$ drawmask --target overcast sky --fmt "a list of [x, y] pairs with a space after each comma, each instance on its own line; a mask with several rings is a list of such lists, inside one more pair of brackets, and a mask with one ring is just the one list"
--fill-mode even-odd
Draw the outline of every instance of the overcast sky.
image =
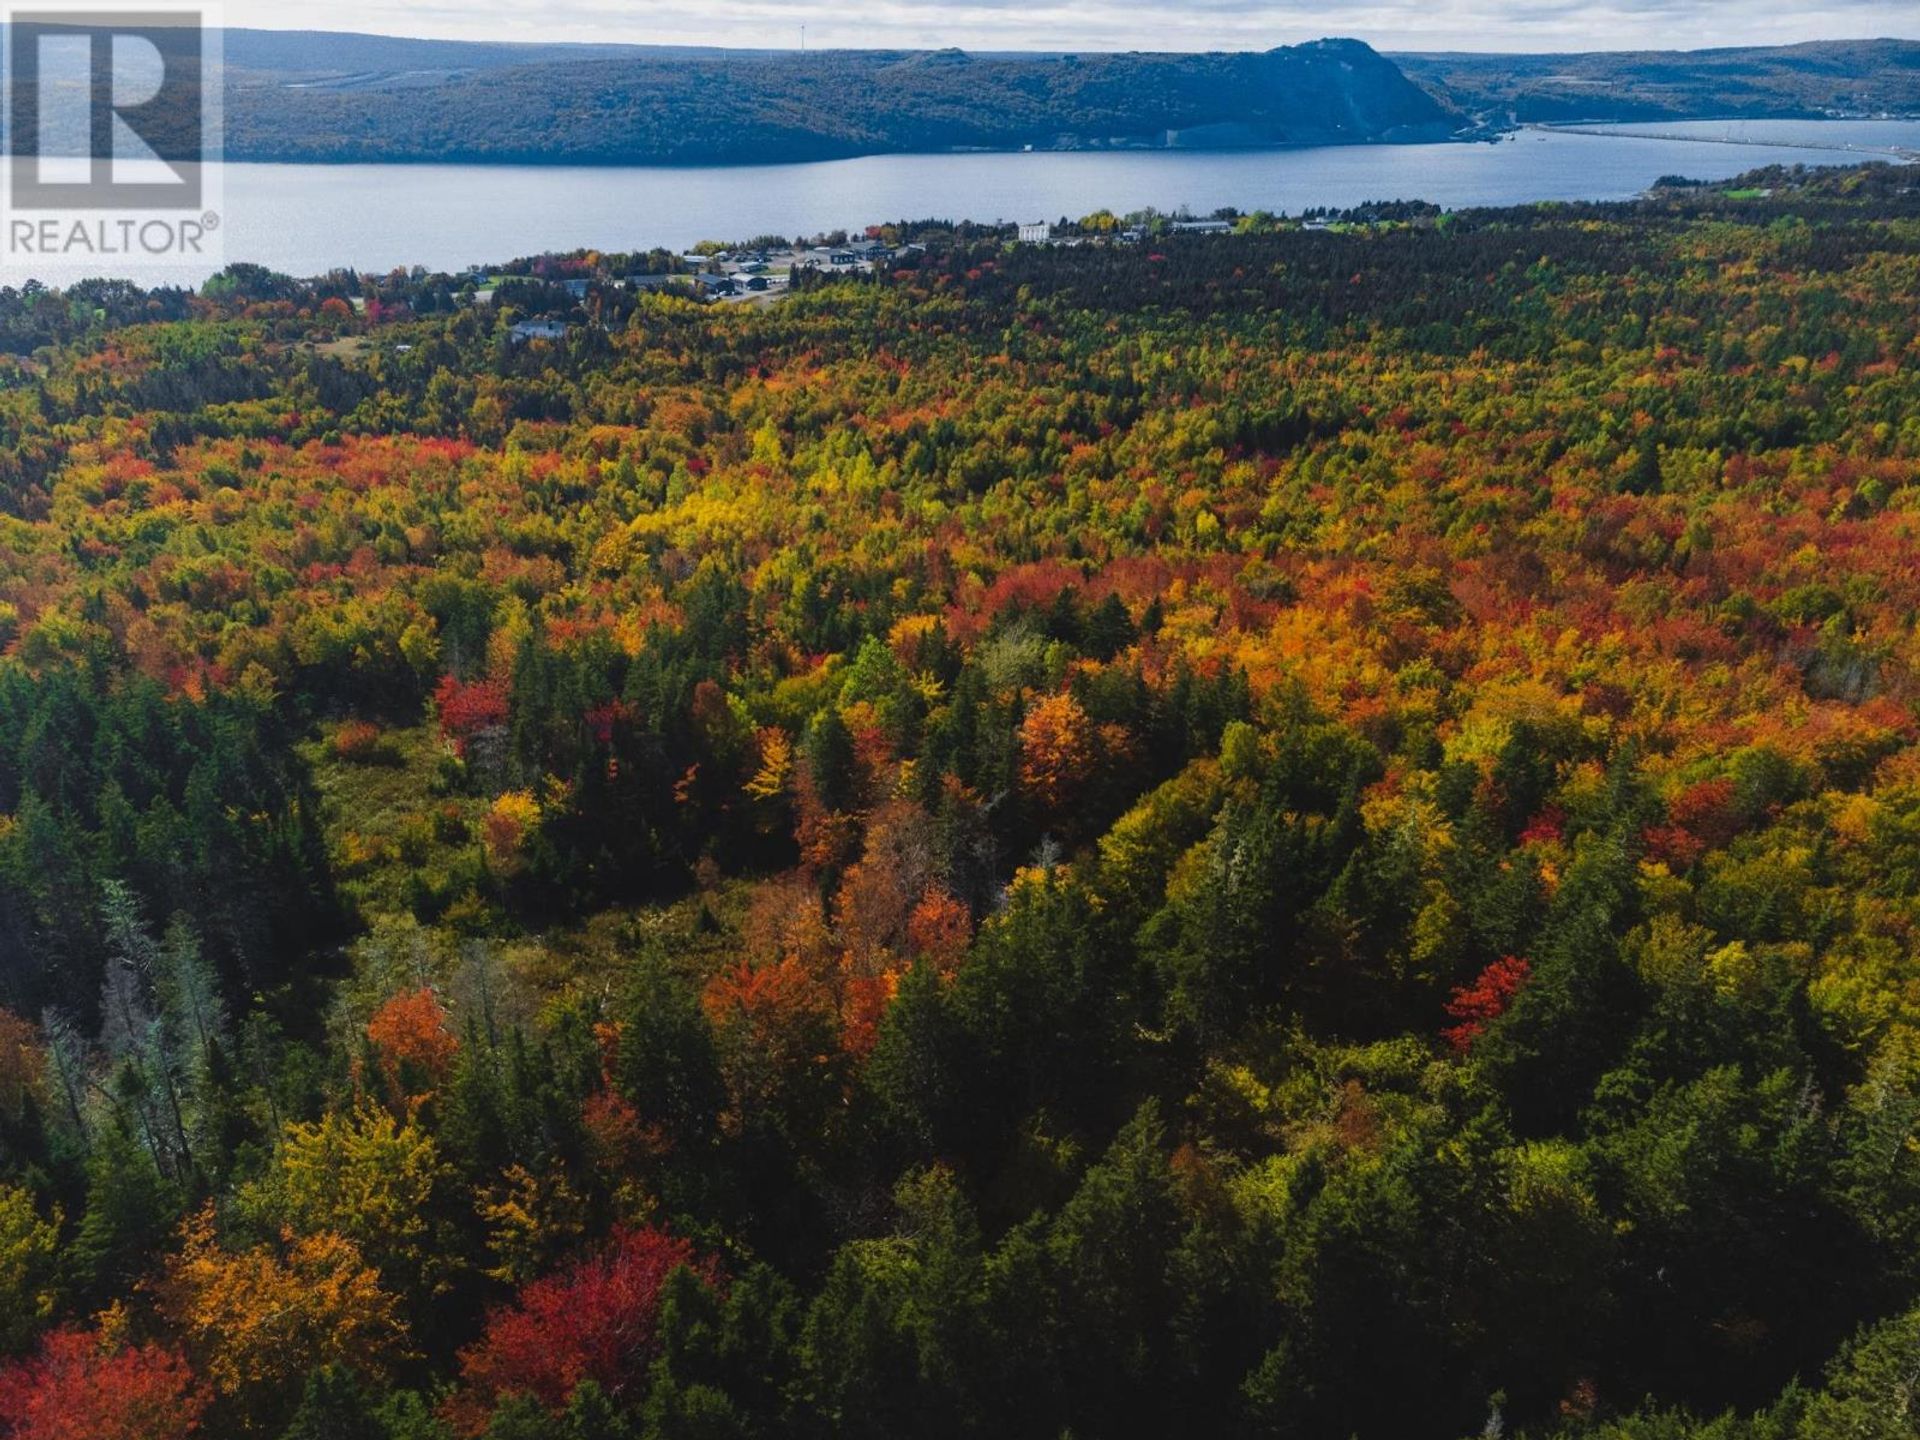
[[319, 28], [447, 38], [639, 42], [797, 48], [804, 24], [808, 48], [834, 46], [999, 49], [1261, 49], [1331, 35], [1356, 36], [1382, 49], [1524, 50], [1678, 48], [1883, 36], [1920, 37], [1920, 0], [1494, 0], [1327, 0], [1320, 4], [1265, 4], [1252, 0], [885, 0], [666, 0], [654, 5], [622, 0], [341, 0], [321, 10], [305, 0], [225, 0], [226, 24], [275, 28]]

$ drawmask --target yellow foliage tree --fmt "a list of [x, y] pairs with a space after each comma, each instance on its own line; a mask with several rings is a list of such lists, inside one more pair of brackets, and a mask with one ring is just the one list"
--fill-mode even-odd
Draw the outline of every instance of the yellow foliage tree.
[[482, 821], [481, 834], [487, 861], [494, 871], [505, 876], [517, 875], [523, 863], [522, 852], [527, 840], [539, 826], [541, 815], [539, 803], [530, 791], [518, 790], [504, 793], [495, 800]]
[[179, 1247], [157, 1287], [162, 1309], [196, 1358], [196, 1369], [218, 1397], [235, 1398], [244, 1413], [251, 1399], [295, 1383], [319, 1365], [345, 1364], [376, 1377], [407, 1353], [407, 1333], [394, 1299], [353, 1242], [338, 1233], [283, 1234], [282, 1244], [230, 1253], [216, 1238], [211, 1205], [182, 1222]]
[[382, 1108], [368, 1104], [350, 1112], [335, 1112], [314, 1123], [290, 1123], [284, 1131], [275, 1171], [248, 1195], [249, 1208], [262, 1217], [270, 1216], [301, 1237], [334, 1233], [354, 1243], [390, 1285], [406, 1288], [428, 1285], [437, 1266], [427, 1245], [429, 1203], [447, 1172], [430, 1135], [409, 1116], [404, 1122]]
[[12, 1352], [23, 1348], [52, 1312], [55, 1295], [53, 1285], [60, 1213], [56, 1207], [51, 1221], [41, 1219], [30, 1192], [19, 1186], [0, 1186], [0, 1347]]
[[538, 1175], [517, 1163], [506, 1169], [500, 1182], [478, 1197], [475, 1208], [488, 1229], [488, 1242], [497, 1264], [486, 1272], [492, 1278], [516, 1285], [524, 1284], [546, 1268], [554, 1258], [584, 1232], [585, 1202], [559, 1168]]
[[785, 790], [791, 770], [792, 744], [784, 731], [774, 725], [758, 730], [756, 738], [760, 764], [756, 772], [744, 785], [745, 793], [755, 799], [772, 799]]

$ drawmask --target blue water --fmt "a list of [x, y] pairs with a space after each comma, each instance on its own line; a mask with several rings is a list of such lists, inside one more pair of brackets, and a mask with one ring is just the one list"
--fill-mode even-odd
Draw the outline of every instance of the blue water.
[[[1767, 164], [1857, 164], [1866, 149], [1920, 148], [1920, 121], [1706, 122], [1610, 128], [1607, 134], [1524, 131], [1491, 144], [1350, 147], [1250, 152], [1006, 153], [875, 157], [803, 165], [691, 169], [229, 164], [222, 199], [224, 256], [306, 276], [344, 265], [377, 272], [416, 264], [438, 271], [580, 246], [620, 252], [771, 233], [804, 234], [895, 219], [936, 217], [982, 221], [1077, 217], [1104, 206], [1120, 212], [1147, 206], [1205, 214], [1220, 206], [1290, 212], [1388, 199], [1425, 199], [1450, 208], [1560, 200], [1630, 198], [1667, 173], [1713, 181]], [[50, 284], [105, 272], [146, 280], [198, 280], [205, 271], [96, 263], [39, 272]]]

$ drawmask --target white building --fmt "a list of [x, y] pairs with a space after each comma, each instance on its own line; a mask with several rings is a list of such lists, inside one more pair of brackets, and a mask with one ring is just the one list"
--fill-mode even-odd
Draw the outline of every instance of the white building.
[[1028, 223], [1021, 223], [1018, 227], [1018, 240], [1022, 243], [1046, 243], [1051, 237], [1051, 227], [1047, 221]]
[[569, 328], [566, 323], [552, 319], [533, 319], [516, 322], [510, 329], [510, 337], [515, 344], [533, 340], [559, 340], [565, 338]]

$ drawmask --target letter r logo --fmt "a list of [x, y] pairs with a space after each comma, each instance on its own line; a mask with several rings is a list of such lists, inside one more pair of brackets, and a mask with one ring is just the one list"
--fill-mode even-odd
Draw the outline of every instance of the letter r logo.
[[193, 209], [201, 206], [208, 75], [201, 11], [132, 12], [14, 12], [10, 18], [8, 130], [12, 160], [12, 209]]

